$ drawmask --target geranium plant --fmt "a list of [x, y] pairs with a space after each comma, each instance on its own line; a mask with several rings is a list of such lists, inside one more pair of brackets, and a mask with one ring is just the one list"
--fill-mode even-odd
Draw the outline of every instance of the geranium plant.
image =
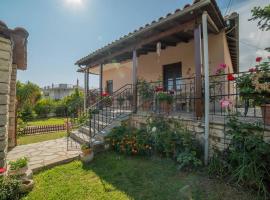
[[257, 57], [256, 59], [257, 65], [254, 67], [249, 69], [250, 73], [246, 73], [237, 78], [237, 83], [239, 90], [240, 96], [244, 99], [246, 100], [253, 99], [256, 105], [269, 104], [270, 102], [270, 65], [269, 58], [264, 61], [262, 61], [262, 57]]

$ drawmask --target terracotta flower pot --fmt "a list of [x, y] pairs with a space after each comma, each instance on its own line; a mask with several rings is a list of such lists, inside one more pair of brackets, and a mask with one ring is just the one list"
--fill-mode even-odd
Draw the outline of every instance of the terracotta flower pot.
[[264, 120], [264, 122], [266, 125], [270, 125], [270, 104], [265, 104], [261, 105], [262, 116]]
[[162, 101], [161, 103], [160, 101], [160, 109], [161, 111], [167, 113], [168, 115], [171, 111], [172, 105], [170, 104], [166, 101]]
[[92, 149], [86, 149], [82, 150], [84, 156], [88, 155], [92, 153]]
[[92, 153], [86, 155], [82, 154], [80, 154], [80, 158], [83, 163], [90, 163], [94, 158], [94, 152], [90, 152]]
[[147, 100], [144, 100], [142, 106], [143, 111], [149, 111], [151, 107], [151, 101]]

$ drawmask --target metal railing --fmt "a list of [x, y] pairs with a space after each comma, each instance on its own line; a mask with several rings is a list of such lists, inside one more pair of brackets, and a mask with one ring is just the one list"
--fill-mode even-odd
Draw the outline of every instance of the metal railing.
[[91, 106], [90, 107], [88, 111], [89, 115], [89, 119], [88, 123], [89, 129], [89, 140], [91, 144], [92, 140], [92, 139], [96, 137], [98, 133], [102, 131], [115, 120], [121, 117], [128, 115], [132, 112], [133, 108], [133, 103], [132, 105], [133, 99], [128, 98], [132, 93], [133, 95], [133, 87], [131, 84], [127, 84], [115, 92], [114, 92], [112, 96], [102, 96], [101, 99]]

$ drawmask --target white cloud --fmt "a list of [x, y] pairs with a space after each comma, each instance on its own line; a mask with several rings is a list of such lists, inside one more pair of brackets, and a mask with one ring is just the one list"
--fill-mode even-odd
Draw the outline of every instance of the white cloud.
[[255, 64], [255, 57], [260, 56], [267, 57], [270, 53], [262, 50], [270, 46], [270, 31], [262, 31], [258, 29], [256, 21], [248, 21], [251, 17], [251, 11], [254, 6], [264, 6], [269, 4], [269, 0], [260, 0], [256, 1], [252, 0], [248, 0], [243, 3], [238, 4], [233, 7], [232, 10], [238, 12], [240, 17], [239, 21], [240, 25], [239, 30], [240, 28], [240, 71], [244, 71]]

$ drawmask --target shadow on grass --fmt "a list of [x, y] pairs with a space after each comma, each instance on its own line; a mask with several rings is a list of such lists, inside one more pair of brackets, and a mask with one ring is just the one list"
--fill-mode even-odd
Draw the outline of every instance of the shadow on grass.
[[98, 154], [95, 158], [94, 162], [83, 166], [83, 170], [92, 170], [99, 176], [105, 192], [111, 192], [116, 190], [120, 190], [124, 192], [133, 199], [137, 200], [146, 199], [166, 200], [189, 199], [193, 196], [197, 196], [197, 199], [202, 199], [203, 192], [196, 188], [196, 192], [191, 186], [191, 180], [196, 181], [197, 177], [193, 174], [179, 173], [176, 165], [172, 160], [156, 158], [134, 157], [129, 157], [110, 152], [106, 153]]
[[254, 196], [230, 187], [221, 182], [209, 180], [203, 171], [195, 173], [185, 173], [178, 170], [174, 161], [168, 159], [139, 157], [141, 156], [131, 157], [121, 155], [111, 152], [105, 152], [107, 153], [102, 153], [95, 156], [95, 160], [91, 163], [82, 167], [86, 171], [90, 170], [94, 171], [99, 177], [105, 193], [119, 190], [125, 192], [131, 199], [140, 200], [153, 200], [151, 199], [160, 200], [211, 199], [228, 199], [232, 200], [249, 199], [254, 199]]

